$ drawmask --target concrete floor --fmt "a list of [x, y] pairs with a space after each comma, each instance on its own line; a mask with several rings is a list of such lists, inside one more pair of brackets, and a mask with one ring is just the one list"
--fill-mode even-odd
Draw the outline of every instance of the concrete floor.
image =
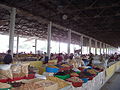
[[99, 90], [120, 90], [120, 70], [118, 70], [112, 77], [109, 81], [108, 79], [108, 82]]

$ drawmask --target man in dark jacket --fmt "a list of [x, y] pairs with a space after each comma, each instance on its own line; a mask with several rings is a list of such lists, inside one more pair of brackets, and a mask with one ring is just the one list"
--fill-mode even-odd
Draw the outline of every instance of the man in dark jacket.
[[12, 59], [11, 50], [8, 50], [7, 53], [8, 53], [4, 58], [3, 62], [5, 63], [3, 64], [8, 64], [12, 63]]
[[89, 60], [89, 66], [93, 65], [92, 64], [93, 58], [94, 55], [91, 53], [89, 54], [89, 58], [90, 62]]

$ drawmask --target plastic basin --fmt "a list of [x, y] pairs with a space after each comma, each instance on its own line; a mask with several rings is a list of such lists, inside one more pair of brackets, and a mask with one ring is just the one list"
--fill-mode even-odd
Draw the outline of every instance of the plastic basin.
[[83, 83], [87, 83], [88, 82], [88, 78], [82, 78]]
[[83, 83], [84, 82], [72, 82], [72, 85], [75, 87], [81, 87]]
[[56, 75], [54, 76], [64, 80], [70, 78], [70, 75], [68, 74], [64, 75]]
[[59, 68], [56, 68], [46, 67], [46, 72], [57, 73], [59, 70]]

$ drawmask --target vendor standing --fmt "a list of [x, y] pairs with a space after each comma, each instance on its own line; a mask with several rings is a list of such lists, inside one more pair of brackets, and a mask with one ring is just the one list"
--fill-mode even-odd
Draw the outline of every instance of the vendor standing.
[[94, 55], [91, 53], [90, 52], [89, 58], [90, 62], [89, 60], [89, 65], [92, 65], [93, 57]]
[[59, 53], [57, 57], [58, 61], [57, 60], [57, 64], [61, 64], [63, 60], [63, 58], [62, 53]]
[[12, 60], [11, 50], [8, 50], [7, 53], [8, 53], [4, 58], [3, 60], [4, 64], [8, 64], [12, 63], [13, 59]]

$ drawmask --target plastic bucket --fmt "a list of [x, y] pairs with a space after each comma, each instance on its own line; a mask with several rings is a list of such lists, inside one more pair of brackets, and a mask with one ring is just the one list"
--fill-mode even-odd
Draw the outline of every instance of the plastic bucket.
[[56, 68], [46, 67], [46, 72], [56, 73], [59, 72], [59, 68]]

